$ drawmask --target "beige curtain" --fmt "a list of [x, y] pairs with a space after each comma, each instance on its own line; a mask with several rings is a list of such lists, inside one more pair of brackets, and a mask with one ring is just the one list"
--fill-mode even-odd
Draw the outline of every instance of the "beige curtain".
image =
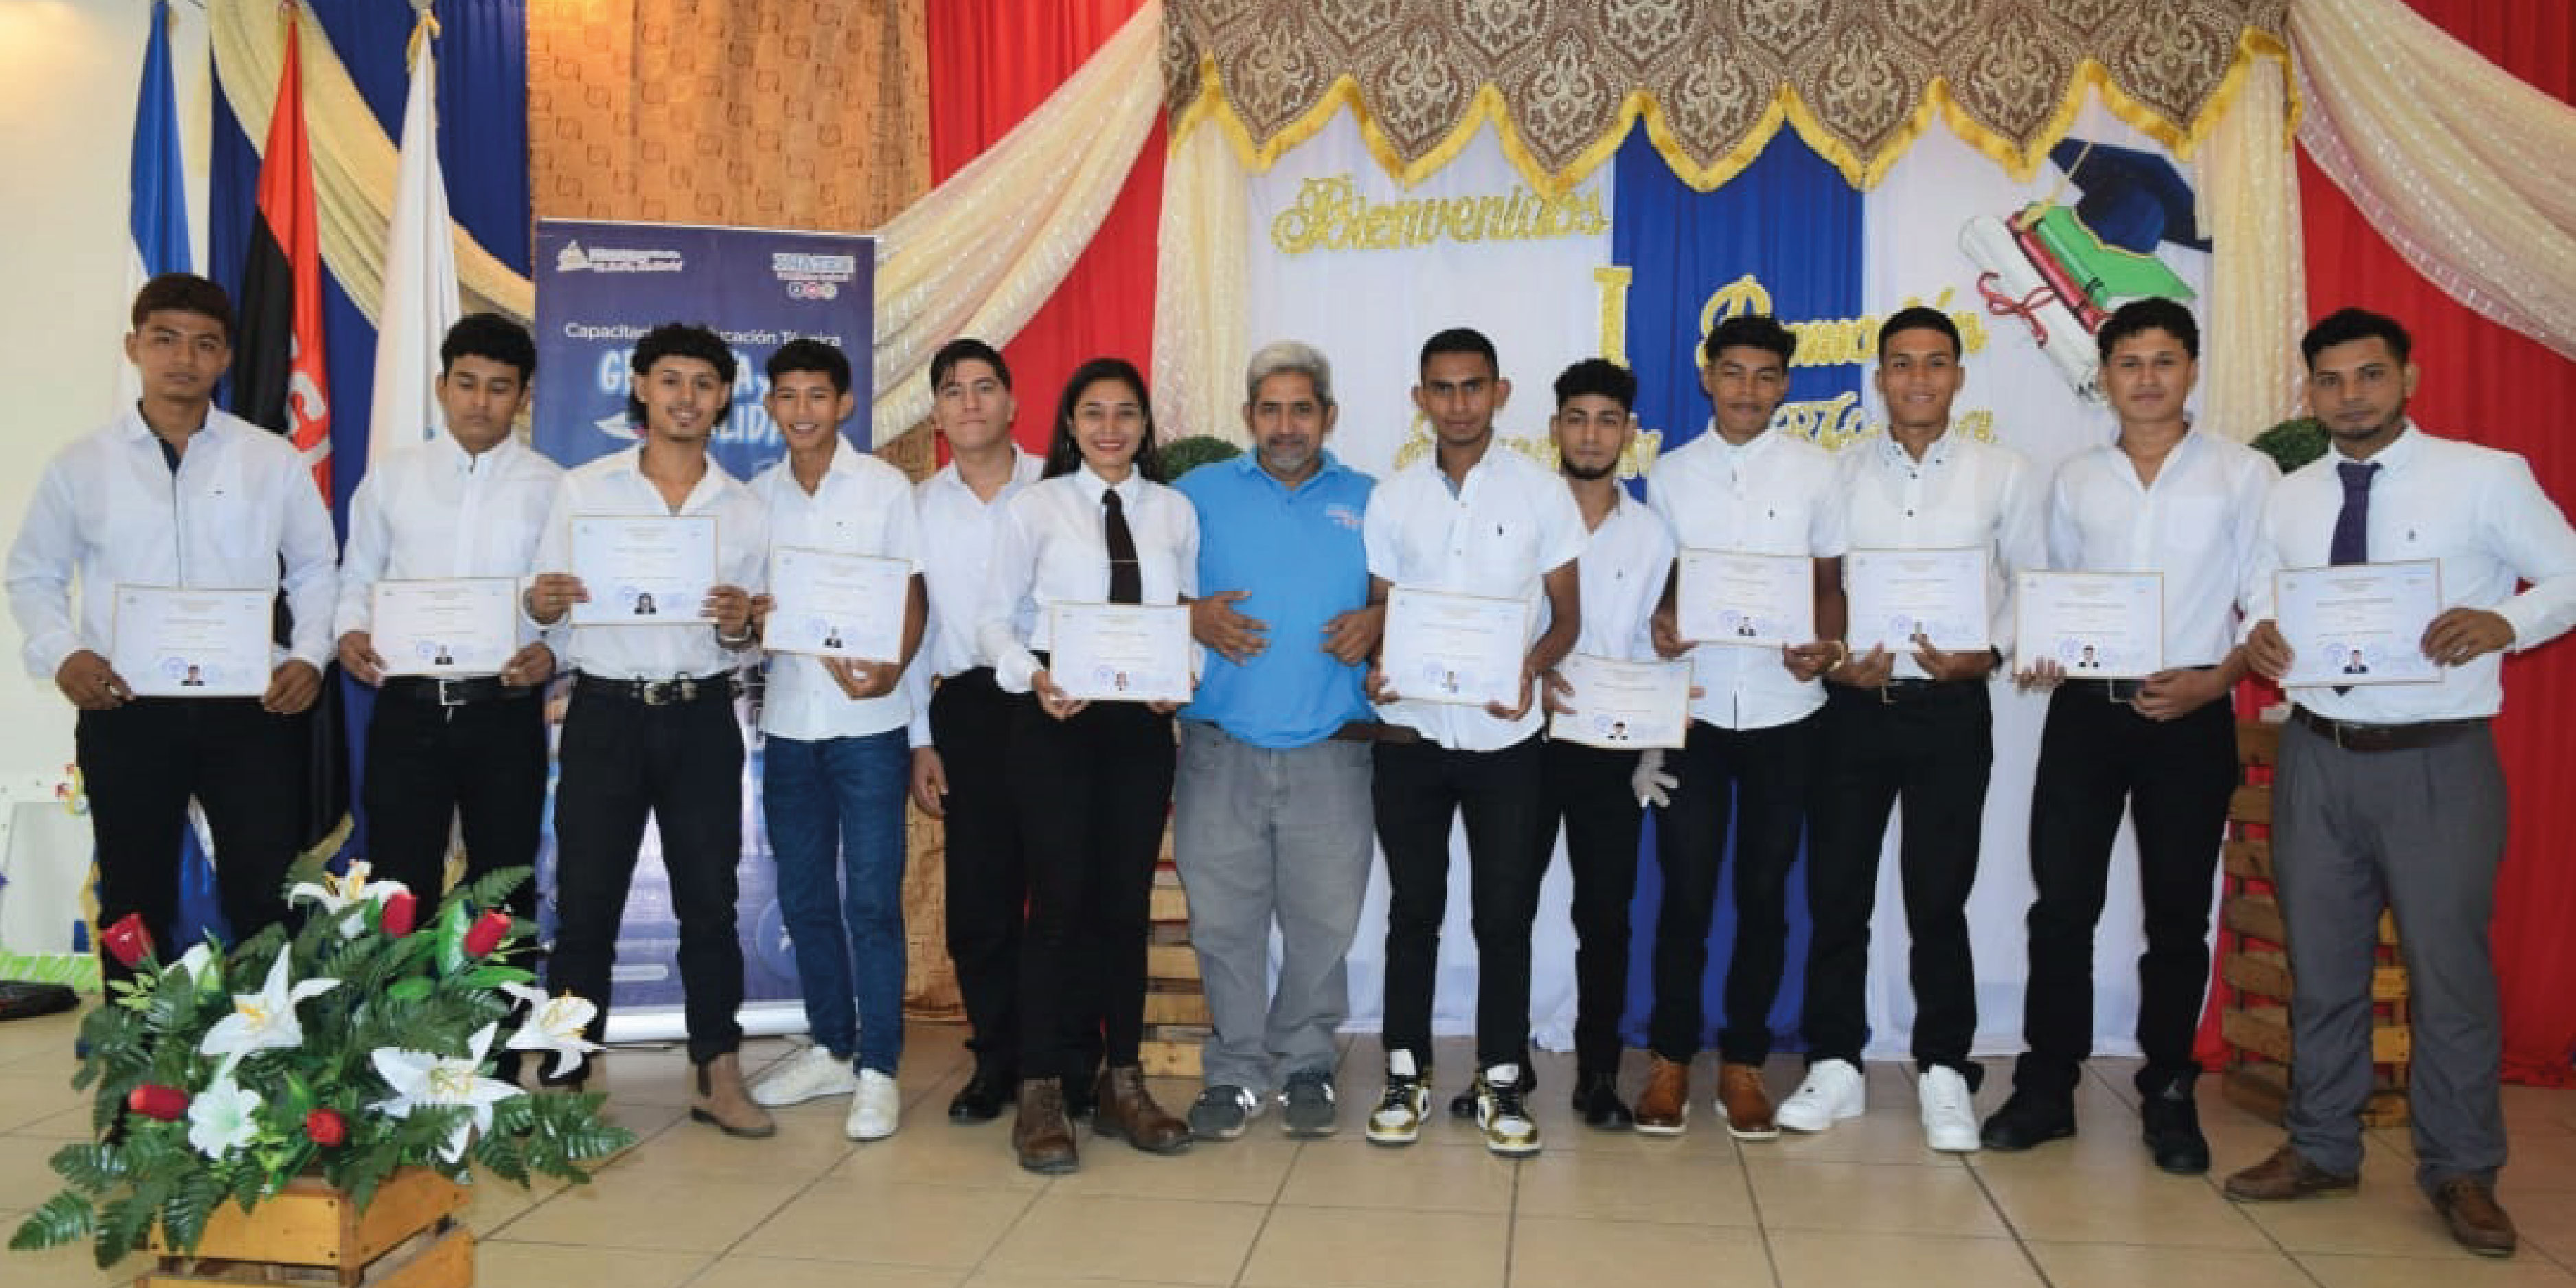
[[1174, 145], [1166, 163], [1159, 235], [1155, 312], [1153, 388], [1164, 442], [1200, 433], [1243, 444], [1241, 376], [1249, 359], [1246, 308], [1247, 189], [1241, 164], [1217, 129], [1201, 129]]
[[2202, 305], [2204, 376], [2201, 386], [2203, 424], [2243, 442], [2297, 411], [2302, 371], [2296, 341], [2307, 323], [2297, 170], [2292, 143], [2285, 68], [2273, 59], [2247, 63], [2218, 115], [2199, 154], [2200, 225], [2214, 241], [2210, 290]]

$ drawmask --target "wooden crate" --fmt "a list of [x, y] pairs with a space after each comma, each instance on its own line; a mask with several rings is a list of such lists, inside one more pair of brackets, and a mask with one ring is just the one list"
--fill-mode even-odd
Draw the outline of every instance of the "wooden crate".
[[456, 1217], [469, 1204], [465, 1189], [426, 1169], [413, 1168], [389, 1178], [363, 1210], [348, 1195], [315, 1178], [297, 1179], [247, 1214], [229, 1203], [217, 1209], [192, 1255], [177, 1255], [156, 1234], [150, 1248], [161, 1254], [158, 1266], [137, 1278], [137, 1288], [189, 1288], [201, 1285], [334, 1285], [349, 1288], [471, 1288], [474, 1238]]
[[1199, 1078], [1202, 1073], [1202, 1047], [1211, 1030], [1197, 955], [1189, 940], [1188, 901], [1169, 854], [1170, 839], [1167, 833], [1163, 863], [1157, 871], [1149, 916], [1153, 924], [1147, 951], [1147, 981], [1141, 1063], [1147, 1076]]
[[[2221, 907], [2222, 950], [2218, 971], [2223, 986], [2221, 1035], [2230, 1050], [2221, 1089], [2230, 1102], [2278, 1123], [2287, 1104], [2289, 1076], [2294, 1060], [2288, 1016], [2291, 979], [2286, 953], [2286, 927], [2274, 893], [2270, 838], [2273, 769], [2277, 761], [2279, 726], [2262, 722], [2240, 722], [2237, 735], [2243, 779], [2232, 797], [2223, 860], [2225, 892]], [[2373, 1089], [2361, 1117], [2367, 1125], [2381, 1127], [2405, 1124], [2411, 1037], [2408, 986], [2393, 917], [2383, 911], [2378, 932], [2378, 958], [2372, 979], [2373, 1027], [2372, 1031]]]

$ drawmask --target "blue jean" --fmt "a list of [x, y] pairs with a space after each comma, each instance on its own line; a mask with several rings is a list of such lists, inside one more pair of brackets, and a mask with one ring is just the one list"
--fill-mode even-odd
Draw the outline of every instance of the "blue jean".
[[906, 956], [901, 889], [905, 858], [904, 801], [910, 775], [906, 732], [899, 728], [874, 735], [807, 741], [771, 736], [765, 742], [764, 813], [777, 870], [777, 891], [813, 1040], [836, 1055], [855, 1054], [854, 1067], [894, 1075], [901, 1054]]

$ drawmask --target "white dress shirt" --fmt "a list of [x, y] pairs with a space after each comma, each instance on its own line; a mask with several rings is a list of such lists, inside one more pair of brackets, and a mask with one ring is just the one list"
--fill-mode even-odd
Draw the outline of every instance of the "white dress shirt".
[[[1952, 549], [1981, 548], [1987, 552], [1990, 643], [2008, 656], [2013, 652], [2014, 612], [2010, 586], [2016, 570], [2048, 566], [2039, 488], [2025, 459], [2009, 448], [1946, 431], [1916, 460], [1885, 430], [1843, 449], [1849, 545], [1852, 550]], [[1892, 648], [1897, 679], [1928, 678], [1909, 648]]]
[[[1048, 607], [1058, 603], [1102, 603], [1108, 600], [1109, 576], [1103, 498], [1111, 487], [1087, 466], [1032, 484], [1010, 499], [997, 526], [988, 586], [978, 618], [978, 639], [984, 653], [993, 658], [997, 684], [1008, 692], [1027, 692], [1039, 663], [1033, 652], [1051, 647]], [[1198, 532], [1195, 509], [1181, 493], [1132, 473], [1116, 487], [1138, 556], [1142, 605], [1171, 605], [1196, 595]]]
[[[9, 554], [6, 579], [11, 610], [25, 636], [22, 657], [31, 675], [48, 681], [77, 650], [112, 657], [117, 585], [275, 591], [282, 583], [293, 620], [290, 647], [272, 654], [273, 666], [291, 656], [321, 669], [334, 652], [331, 626], [336, 586], [336, 542], [329, 514], [299, 453], [281, 436], [212, 408], [173, 472], [155, 435], [136, 409], [128, 408], [119, 418], [71, 443], [46, 466]], [[78, 617], [72, 608], [73, 581], [81, 583]]]
[[1615, 507], [1591, 533], [1582, 554], [1578, 557], [1581, 621], [1574, 652], [1608, 660], [1636, 662], [1662, 661], [1652, 648], [1650, 621], [1672, 567], [1676, 545], [1664, 518], [1618, 486]]
[[[796, 481], [790, 460], [782, 458], [758, 474], [749, 487], [768, 513], [771, 549], [792, 548], [901, 560], [918, 574], [920, 546], [911, 485], [899, 469], [844, 442], [837, 442], [818, 487], [810, 494]], [[767, 681], [760, 726], [766, 734], [804, 741], [869, 736], [908, 726], [912, 716], [913, 690], [903, 685], [880, 697], [854, 701], [844, 692], [818, 656], [775, 652], [768, 654]], [[901, 663], [900, 658], [869, 660]]]
[[977, 644], [976, 618], [990, 577], [993, 540], [1003, 507], [1020, 489], [1039, 480], [1044, 459], [1014, 447], [1012, 474], [988, 503], [963, 481], [953, 461], [914, 488], [921, 541], [920, 558], [930, 607], [923, 643], [905, 678], [914, 698], [909, 742], [916, 749], [933, 744], [928, 715], [932, 682], [992, 663]]
[[[1544, 575], [1579, 559], [1590, 541], [1580, 511], [1560, 476], [1513, 450], [1493, 441], [1454, 493], [1434, 454], [1396, 473], [1374, 490], [1363, 522], [1364, 542], [1370, 574], [1397, 586], [1531, 603], [1529, 640], [1534, 642], [1547, 628], [1551, 612], [1543, 587]], [[1542, 704], [1534, 699], [1520, 719], [1507, 722], [1478, 707], [1399, 699], [1379, 708], [1385, 721], [1411, 728], [1445, 748], [1485, 752], [1509, 747], [1534, 734], [1543, 719]]]
[[2049, 567], [2060, 571], [2161, 574], [2163, 591], [2163, 663], [2166, 668], [2213, 666], [2233, 650], [2239, 631], [2238, 600], [2261, 539], [2261, 515], [2279, 471], [2267, 455], [2242, 444], [2196, 430], [2186, 433], [2165, 458], [2152, 485], [2142, 484], [2132, 459], [2114, 443], [2090, 449], [2062, 462], [2051, 486], [2047, 511]]
[[[1843, 480], [1835, 456], [1808, 440], [1766, 430], [1739, 447], [1726, 441], [1712, 425], [1695, 440], [1657, 461], [1649, 476], [1649, 501], [1673, 526], [1678, 547], [1734, 553], [1826, 559], [1843, 556], [1848, 546]], [[1806, 717], [1826, 702], [1821, 680], [1800, 681], [1788, 669], [1779, 649], [1703, 642], [1692, 649], [1693, 682], [1702, 692], [1692, 705], [1692, 716], [1717, 728], [1743, 730], [1775, 727]]]
[[[378, 580], [510, 577], [519, 586], [512, 598], [520, 602], [563, 470], [549, 459], [508, 437], [479, 455], [467, 453], [450, 434], [443, 432], [373, 463], [353, 494], [349, 532], [340, 577], [334, 635], [372, 628], [372, 595]], [[538, 629], [519, 609], [521, 644], [537, 639]]]
[[[2371, 486], [2366, 549], [2371, 562], [2439, 561], [2442, 606], [2490, 609], [2513, 626], [2515, 651], [2543, 644], [2576, 624], [2576, 533], [2518, 454], [2431, 435], [2410, 424], [2371, 459], [2382, 465]], [[2264, 519], [2265, 548], [2245, 591], [2250, 621], [2273, 617], [2275, 569], [2327, 566], [2344, 492], [2335, 464], [2348, 458], [2332, 448], [2320, 459], [2284, 478], [2273, 491]], [[2289, 690], [2295, 702], [2332, 719], [2371, 723], [2399, 723], [2492, 716], [2502, 708], [2501, 654], [2487, 653], [2462, 666], [2445, 668], [2439, 683], [2353, 686], [2339, 694], [2330, 686], [2302, 686]], [[2517, 580], [2532, 583], [2517, 595]]]
[[[568, 529], [575, 517], [658, 517], [676, 515], [711, 515], [716, 518], [718, 580], [757, 593], [765, 583], [768, 524], [764, 508], [750, 490], [709, 456], [704, 474], [676, 511], [667, 505], [655, 484], [640, 471], [641, 445], [565, 470], [544, 526], [534, 567], [537, 572], [571, 572]], [[607, 679], [667, 680], [685, 677], [704, 678], [733, 671], [746, 657], [717, 643], [714, 623], [698, 616], [694, 602], [678, 617], [651, 625], [567, 626], [559, 621], [551, 637], [565, 667]]]

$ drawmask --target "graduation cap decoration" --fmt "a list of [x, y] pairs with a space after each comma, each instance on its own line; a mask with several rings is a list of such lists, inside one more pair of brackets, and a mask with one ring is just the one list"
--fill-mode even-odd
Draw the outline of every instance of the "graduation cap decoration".
[[2077, 219], [2106, 245], [2152, 256], [2160, 243], [2171, 243], [2204, 252], [2210, 251], [2211, 241], [2196, 227], [2193, 190], [2169, 158], [2157, 153], [2068, 137], [2051, 146], [2049, 157], [2083, 193], [2073, 208]]

